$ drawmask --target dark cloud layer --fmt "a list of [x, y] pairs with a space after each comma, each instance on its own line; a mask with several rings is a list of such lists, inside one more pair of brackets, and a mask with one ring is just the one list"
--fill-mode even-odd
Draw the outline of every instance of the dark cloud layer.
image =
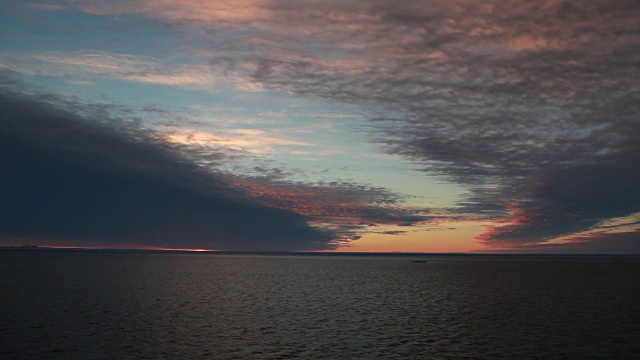
[[130, 129], [126, 132], [114, 126], [103, 125], [110, 119], [101, 118], [101, 124], [36, 100], [29, 96], [3, 92], [0, 96], [0, 106], [3, 112], [0, 130], [0, 164], [3, 174], [0, 178], [0, 196], [3, 200], [0, 216], [0, 236], [9, 239], [25, 239], [33, 243], [46, 243], [53, 239], [58, 243], [91, 246], [152, 246], [178, 248], [209, 248], [231, 250], [316, 250], [332, 248], [331, 236], [308, 226], [304, 218], [298, 214], [264, 206], [241, 195], [216, 176], [204, 171], [172, 150], [142, 133]]
[[552, 172], [543, 176], [539, 184], [530, 191], [528, 199], [513, 204], [513, 224], [497, 228], [491, 228], [483, 235], [485, 240], [491, 243], [507, 242], [516, 240], [522, 243], [534, 243], [560, 236], [579, 232], [588, 229], [596, 229], [603, 220], [624, 216], [640, 211], [640, 192], [637, 185], [640, 181], [640, 170], [635, 162], [622, 162], [624, 163], [583, 165]]

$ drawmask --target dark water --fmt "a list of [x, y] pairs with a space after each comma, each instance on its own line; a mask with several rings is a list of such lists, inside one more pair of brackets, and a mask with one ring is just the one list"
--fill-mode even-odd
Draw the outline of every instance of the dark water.
[[424, 257], [429, 263], [416, 263], [405, 257], [252, 256], [20, 251], [0, 251], [0, 359], [127, 359], [146, 358], [277, 359], [281, 358], [366, 359], [497, 358], [640, 358], [640, 262], [638, 258], [474, 257]]

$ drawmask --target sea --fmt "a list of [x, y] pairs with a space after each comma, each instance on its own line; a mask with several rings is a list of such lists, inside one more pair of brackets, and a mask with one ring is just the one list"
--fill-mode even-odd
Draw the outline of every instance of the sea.
[[493, 359], [640, 359], [640, 258], [632, 256], [505, 256], [426, 255], [228, 254], [2, 250], [0, 254], [0, 359]]

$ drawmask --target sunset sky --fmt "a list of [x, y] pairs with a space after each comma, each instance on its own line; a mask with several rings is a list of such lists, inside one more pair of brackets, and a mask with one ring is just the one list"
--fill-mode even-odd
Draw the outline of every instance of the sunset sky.
[[634, 0], [550, 1], [463, 1], [167, 0], [79, 0], [57, 1], [4, 0], [0, 4], [0, 245], [36, 244], [50, 246], [305, 251], [587, 253], [640, 253], [640, 2]]

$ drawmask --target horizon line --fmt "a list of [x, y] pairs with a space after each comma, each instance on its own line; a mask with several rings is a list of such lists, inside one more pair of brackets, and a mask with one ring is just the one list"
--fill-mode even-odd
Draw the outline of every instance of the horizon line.
[[124, 248], [84, 247], [56, 246], [51, 246], [27, 245], [0, 245], [0, 250], [37, 251], [83, 251], [88, 252], [151, 253], [215, 254], [224, 255], [224, 254], [271, 255], [320, 255], [327, 256], [336, 255], [341, 256], [356, 255], [369, 255], [373, 256], [392, 255], [403, 255], [408, 256], [412, 255], [445, 256], [447, 255], [452, 256], [618, 256], [622, 257], [627, 256], [640, 256], [640, 253], [628, 253], [623, 254], [617, 253], [528, 253], [506, 252], [492, 251], [494, 252], [404, 252], [400, 251], [394, 252], [371, 252], [363, 251], [359, 252], [339, 251], [330, 251], [268, 250], [225, 250], [203, 249], [175, 248]]

